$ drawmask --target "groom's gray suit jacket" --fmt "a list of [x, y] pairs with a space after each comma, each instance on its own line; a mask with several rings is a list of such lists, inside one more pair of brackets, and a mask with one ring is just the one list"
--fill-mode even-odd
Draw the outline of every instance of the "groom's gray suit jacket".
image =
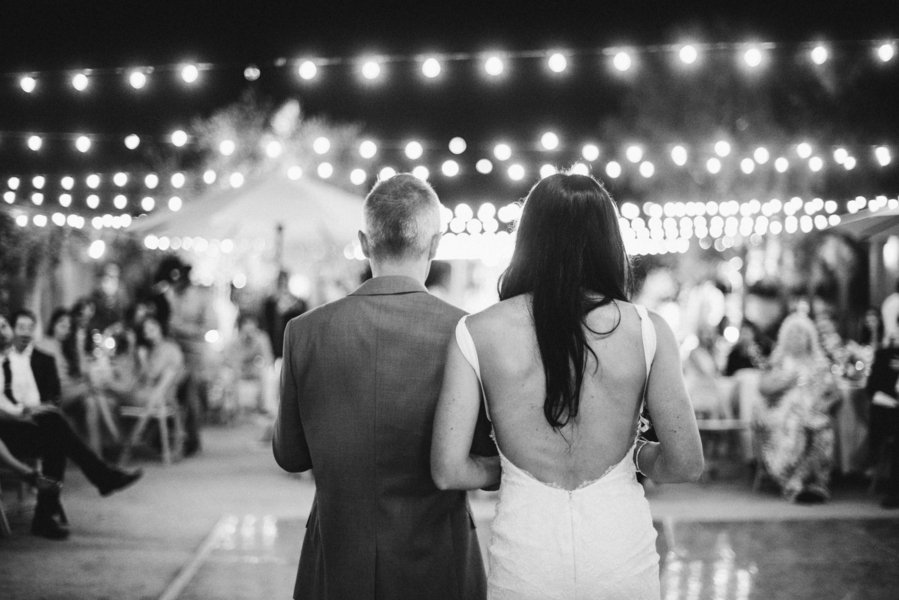
[[316, 492], [302, 548], [294, 598], [305, 600], [430, 599], [477, 600], [485, 597], [485, 572], [465, 491], [438, 491], [431, 478], [429, 464], [433, 417], [443, 375], [446, 351], [462, 311], [429, 294], [421, 284], [410, 278], [392, 276], [372, 278], [347, 297], [290, 320], [285, 333], [280, 408], [272, 447], [279, 466], [292, 472], [314, 469]]

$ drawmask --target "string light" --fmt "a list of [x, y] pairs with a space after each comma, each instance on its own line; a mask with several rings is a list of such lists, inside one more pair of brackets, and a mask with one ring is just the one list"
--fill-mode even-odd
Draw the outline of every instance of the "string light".
[[762, 63], [763, 57], [761, 50], [757, 47], [753, 46], [744, 51], [743, 60], [746, 66], [752, 69], [759, 67]]
[[373, 80], [379, 77], [381, 73], [381, 66], [376, 60], [370, 59], [363, 63], [361, 71], [364, 78], [368, 80]]
[[152, 211], [155, 207], [155, 198], [148, 196], [141, 199], [141, 208], [146, 212]]
[[620, 72], [626, 72], [632, 67], [632, 60], [629, 54], [624, 51], [618, 51], [614, 56], [612, 60], [613, 67]]
[[140, 137], [135, 134], [130, 134], [124, 138], [124, 143], [127, 149], [133, 150], [137, 148], [140, 144]]
[[238, 172], [233, 172], [229, 177], [229, 185], [233, 188], [240, 188], [244, 184], [245, 180], [244, 175]]
[[511, 158], [512, 152], [511, 148], [508, 144], [504, 143], [500, 143], [495, 145], [493, 152], [496, 159], [501, 161], [505, 161]]
[[824, 46], [819, 44], [814, 47], [810, 52], [810, 57], [813, 63], [817, 65], [823, 65], [827, 61], [829, 57], [829, 53], [828, 49]]
[[168, 201], [168, 207], [170, 211], [176, 212], [180, 211], [183, 205], [182, 199], [178, 196], [171, 196]]
[[236, 148], [236, 145], [234, 141], [226, 139], [221, 141], [218, 146], [219, 153], [225, 156], [229, 156], [233, 154]]
[[69, 207], [72, 202], [72, 198], [71, 194], [65, 193], [59, 195], [58, 201], [61, 207]]
[[559, 139], [557, 135], [553, 132], [549, 131], [544, 133], [541, 137], [541, 144], [544, 149], [549, 150], [554, 150], [558, 148], [559, 144]]
[[40, 150], [43, 144], [43, 139], [38, 135], [32, 135], [28, 137], [27, 144], [28, 148], [33, 151], [36, 152]]
[[561, 73], [565, 71], [567, 67], [567, 58], [561, 53], [555, 52], [551, 54], [547, 60], [547, 64], [550, 70], [555, 73]]
[[549, 164], [544, 164], [540, 166], [539, 172], [541, 179], [548, 177], [558, 172], [556, 166]]
[[93, 189], [97, 189], [101, 182], [101, 178], [99, 174], [94, 173], [87, 176], [85, 182], [88, 188]]
[[880, 45], [877, 49], [877, 55], [880, 60], [884, 63], [891, 61], [895, 55], [895, 44], [891, 42], [885, 42]]
[[172, 144], [177, 147], [182, 147], [187, 144], [188, 139], [188, 135], [185, 131], [181, 130], [176, 130], [170, 135], [170, 139]]
[[491, 173], [493, 169], [493, 163], [488, 159], [484, 158], [478, 160], [475, 167], [478, 172], [485, 175]]
[[318, 72], [317, 64], [311, 60], [306, 60], [300, 61], [297, 71], [300, 78], [307, 81], [314, 79]]
[[615, 160], [608, 162], [605, 168], [605, 171], [608, 177], [615, 179], [621, 175], [622, 171], [622, 166]]
[[252, 82], [257, 80], [261, 77], [261, 72], [259, 68], [254, 65], [250, 65], [245, 68], [243, 72], [244, 78], [248, 81]]
[[90, 138], [84, 135], [81, 135], [76, 138], [75, 146], [78, 151], [82, 153], [87, 153], [90, 149], [92, 144]]
[[217, 173], [211, 169], [207, 169], [203, 175], [203, 179], [204, 183], [208, 185], [212, 185], [216, 181], [217, 177]]
[[26, 94], [30, 94], [34, 92], [36, 88], [37, 83], [35, 78], [29, 75], [20, 77], [19, 84], [21, 88]]
[[377, 145], [373, 141], [369, 140], [365, 140], [360, 143], [359, 149], [359, 153], [362, 158], [366, 159], [370, 159], [374, 157], [377, 152]]
[[803, 142], [798, 144], [796, 148], [796, 152], [799, 157], [803, 159], [806, 159], [810, 157], [812, 153], [812, 149], [811, 145], [807, 142]]
[[407, 157], [412, 160], [415, 160], [421, 157], [424, 151], [422, 146], [420, 142], [414, 141], [410, 141], [405, 145], [404, 152]]
[[89, 80], [88, 75], [84, 72], [79, 72], [72, 76], [71, 83], [72, 87], [78, 92], [82, 92], [86, 90], [89, 84]]
[[787, 171], [789, 167], [789, 162], [786, 158], [781, 156], [776, 159], [774, 164], [775, 168], [779, 173], [783, 173]]
[[334, 169], [330, 162], [323, 162], [318, 165], [316, 172], [318, 176], [322, 179], [326, 179], [330, 178], [333, 174]]
[[132, 88], [136, 90], [141, 90], [146, 86], [147, 82], [147, 75], [141, 70], [132, 70], [128, 76], [128, 81]]
[[194, 83], [198, 80], [199, 76], [199, 68], [194, 64], [183, 64], [180, 70], [180, 76], [184, 82], [190, 84]]
[[282, 144], [276, 140], [271, 140], [266, 144], [265, 148], [265, 152], [268, 157], [273, 159], [276, 158], [282, 154], [283, 148]]
[[877, 161], [882, 167], [889, 165], [892, 159], [889, 147], [884, 146], [880, 146], [875, 149], [875, 157]]
[[378, 180], [383, 181], [391, 178], [397, 174], [395, 169], [389, 166], [384, 166], [386, 167], [381, 168], [378, 174]]
[[484, 63], [484, 69], [487, 74], [492, 77], [497, 77], [503, 73], [505, 69], [505, 65], [502, 59], [496, 55], [492, 55], [487, 57]]
[[449, 141], [448, 147], [451, 153], [458, 155], [464, 153], [467, 148], [466, 142], [463, 138], [459, 137], [454, 137]]
[[674, 163], [678, 166], [684, 166], [688, 159], [688, 153], [685, 147], [681, 145], [677, 145], [672, 148], [671, 153], [671, 158]]
[[714, 150], [715, 154], [722, 158], [726, 157], [730, 154], [732, 149], [730, 143], [725, 140], [720, 140], [714, 144]]
[[421, 69], [424, 76], [430, 79], [436, 78], [440, 75], [442, 68], [440, 62], [434, 57], [427, 57], [422, 63]]
[[355, 185], [360, 185], [364, 184], [367, 179], [367, 175], [364, 170], [360, 168], [356, 168], [351, 171], [350, 176], [350, 181]]
[[159, 182], [158, 176], [154, 173], [150, 173], [145, 176], [144, 181], [144, 186], [151, 190], [156, 188]]
[[186, 178], [183, 172], [176, 172], [171, 175], [170, 180], [172, 187], [179, 189], [183, 187], [186, 182]]
[[722, 167], [721, 161], [717, 158], [713, 157], [706, 160], [706, 168], [709, 173], [714, 174], [719, 173]]
[[625, 156], [629, 162], [636, 164], [642, 160], [644, 153], [643, 149], [638, 145], [631, 145], [626, 148], [625, 152]]
[[581, 150], [581, 156], [586, 160], [590, 162], [596, 161], [600, 155], [600, 150], [598, 146], [592, 143], [588, 143], [583, 146]]
[[509, 166], [507, 171], [509, 178], [515, 181], [521, 181], [525, 176], [526, 172], [524, 168], [521, 164], [515, 163]]
[[766, 147], [757, 147], [753, 153], [753, 157], [756, 163], [763, 165], [767, 163], [770, 158], [770, 154]]
[[288, 168], [287, 173], [288, 178], [295, 181], [301, 179], [303, 175], [303, 170], [299, 165], [294, 165]]
[[416, 165], [412, 170], [412, 174], [417, 178], [423, 181], [427, 181], [430, 175], [430, 171], [425, 166], [421, 165]]
[[681, 62], [686, 65], [692, 65], [698, 60], [698, 52], [695, 46], [691, 44], [684, 44], [678, 51], [678, 56]]
[[460, 169], [459, 164], [454, 160], [450, 159], [443, 162], [441, 166], [441, 170], [444, 176], [449, 177], [454, 177], [459, 174]]

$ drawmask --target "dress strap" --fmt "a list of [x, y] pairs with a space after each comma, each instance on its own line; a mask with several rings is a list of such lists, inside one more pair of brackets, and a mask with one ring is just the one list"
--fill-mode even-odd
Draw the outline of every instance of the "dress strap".
[[656, 349], [656, 333], [654, 325], [645, 306], [635, 304], [634, 306], [641, 320], [641, 331], [647, 377], [649, 376]]
[[657, 344], [656, 333], [655, 327], [644, 305], [633, 304], [641, 321], [641, 333], [646, 369], [646, 379], [644, 383], [641, 399], [641, 414], [638, 425], [638, 434], [646, 431], [651, 428], [651, 424], [645, 415], [646, 400], [645, 400], [651, 368], [655, 353]]
[[478, 380], [481, 391], [481, 395], [488, 420], [490, 420], [490, 413], [486, 398], [486, 394], [482, 382], [476, 346], [468, 328], [466, 323], [467, 314], [459, 320], [455, 330], [455, 338], [458, 346], [463, 356], [475, 372]]

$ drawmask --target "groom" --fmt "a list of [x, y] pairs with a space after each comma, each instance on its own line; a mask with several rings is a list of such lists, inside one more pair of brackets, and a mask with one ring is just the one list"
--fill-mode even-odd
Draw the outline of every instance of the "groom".
[[364, 202], [365, 232], [358, 233], [363, 251], [370, 262], [373, 277], [348, 296], [291, 320], [285, 331], [280, 408], [273, 439], [275, 460], [290, 473], [313, 469], [317, 491], [306, 527], [294, 597], [298, 599], [416, 599], [477, 600], [485, 597], [485, 572], [465, 491], [439, 491], [431, 480], [429, 461], [433, 416], [441, 385], [446, 349], [462, 311], [430, 295], [423, 286], [441, 236], [438, 198], [430, 185], [409, 174], [400, 174], [376, 184]]

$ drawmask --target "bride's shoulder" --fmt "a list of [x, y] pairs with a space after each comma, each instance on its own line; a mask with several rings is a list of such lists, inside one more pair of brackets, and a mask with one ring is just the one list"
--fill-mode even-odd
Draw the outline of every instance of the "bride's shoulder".
[[530, 316], [528, 299], [524, 294], [498, 302], [476, 313], [471, 314], [466, 318], [466, 322], [471, 330], [485, 335], [489, 335], [494, 332], [500, 332], [507, 331], [511, 328], [525, 324], [530, 324]]

